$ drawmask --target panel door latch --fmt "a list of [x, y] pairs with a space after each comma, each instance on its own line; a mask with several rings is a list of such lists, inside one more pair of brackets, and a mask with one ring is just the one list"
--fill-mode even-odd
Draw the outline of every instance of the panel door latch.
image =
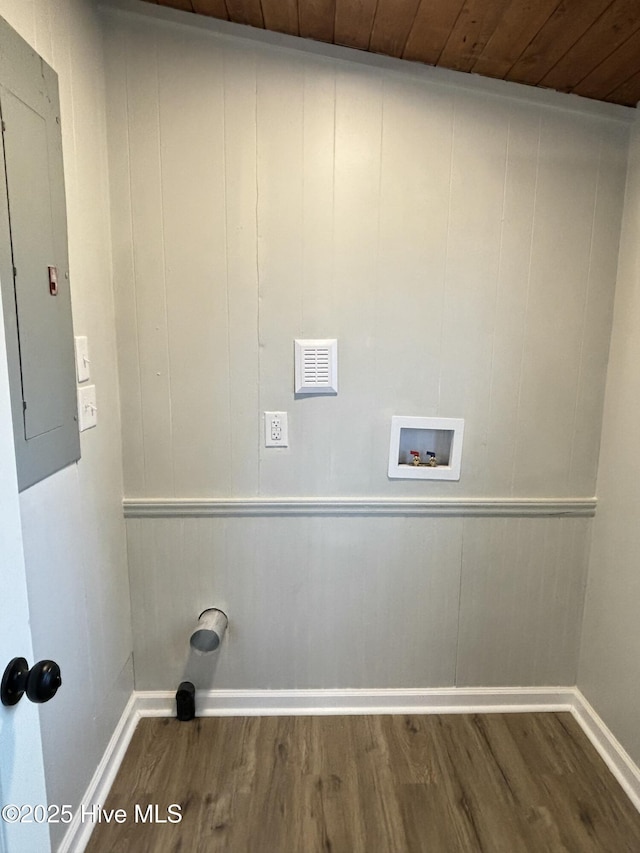
[[58, 276], [57, 267], [53, 266], [48, 266], [49, 285], [49, 289], [50, 295], [54, 296], [58, 296]]

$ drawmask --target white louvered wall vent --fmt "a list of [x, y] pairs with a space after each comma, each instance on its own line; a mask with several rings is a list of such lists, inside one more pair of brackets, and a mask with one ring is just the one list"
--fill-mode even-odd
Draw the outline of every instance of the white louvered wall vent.
[[295, 340], [295, 394], [337, 394], [338, 389], [337, 380], [337, 339], [323, 339], [319, 340]]

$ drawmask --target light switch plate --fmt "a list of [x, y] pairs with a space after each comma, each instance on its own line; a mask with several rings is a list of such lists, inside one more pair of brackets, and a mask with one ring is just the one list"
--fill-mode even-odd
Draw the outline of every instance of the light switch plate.
[[75, 352], [76, 370], [77, 382], [81, 383], [90, 379], [88, 340], [87, 336], [75, 336]]
[[80, 433], [97, 425], [97, 415], [96, 388], [94, 384], [90, 386], [84, 386], [78, 389], [78, 420]]

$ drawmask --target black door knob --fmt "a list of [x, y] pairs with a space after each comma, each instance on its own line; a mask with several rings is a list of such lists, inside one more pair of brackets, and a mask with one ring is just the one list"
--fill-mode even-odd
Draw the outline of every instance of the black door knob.
[[3, 705], [8, 706], [15, 705], [22, 697], [26, 688], [26, 682], [29, 671], [29, 667], [25, 658], [20, 657], [16, 657], [8, 664], [3, 675], [0, 691], [0, 697]]
[[49, 701], [56, 693], [62, 682], [60, 668], [58, 664], [50, 660], [42, 660], [34, 665], [29, 672], [26, 689], [27, 696], [29, 700], [35, 703], [43, 703]]
[[37, 663], [30, 669], [25, 658], [18, 657], [11, 660], [4, 672], [0, 688], [0, 697], [2, 704], [9, 706], [17, 704], [25, 693], [32, 702], [41, 703], [48, 701], [53, 697], [62, 683], [60, 669], [56, 662], [49, 660], [44, 660]]

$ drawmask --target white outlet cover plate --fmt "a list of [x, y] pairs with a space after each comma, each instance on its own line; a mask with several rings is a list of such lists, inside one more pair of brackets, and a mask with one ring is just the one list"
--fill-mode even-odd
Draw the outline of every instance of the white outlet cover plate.
[[[287, 412], [264, 412], [265, 436], [265, 447], [288, 447], [288, 419]], [[272, 434], [272, 426], [274, 419], [278, 419], [280, 426], [280, 438], [275, 438]]]
[[97, 425], [97, 409], [96, 386], [92, 385], [90, 386], [84, 386], [78, 389], [78, 420], [80, 433]]

